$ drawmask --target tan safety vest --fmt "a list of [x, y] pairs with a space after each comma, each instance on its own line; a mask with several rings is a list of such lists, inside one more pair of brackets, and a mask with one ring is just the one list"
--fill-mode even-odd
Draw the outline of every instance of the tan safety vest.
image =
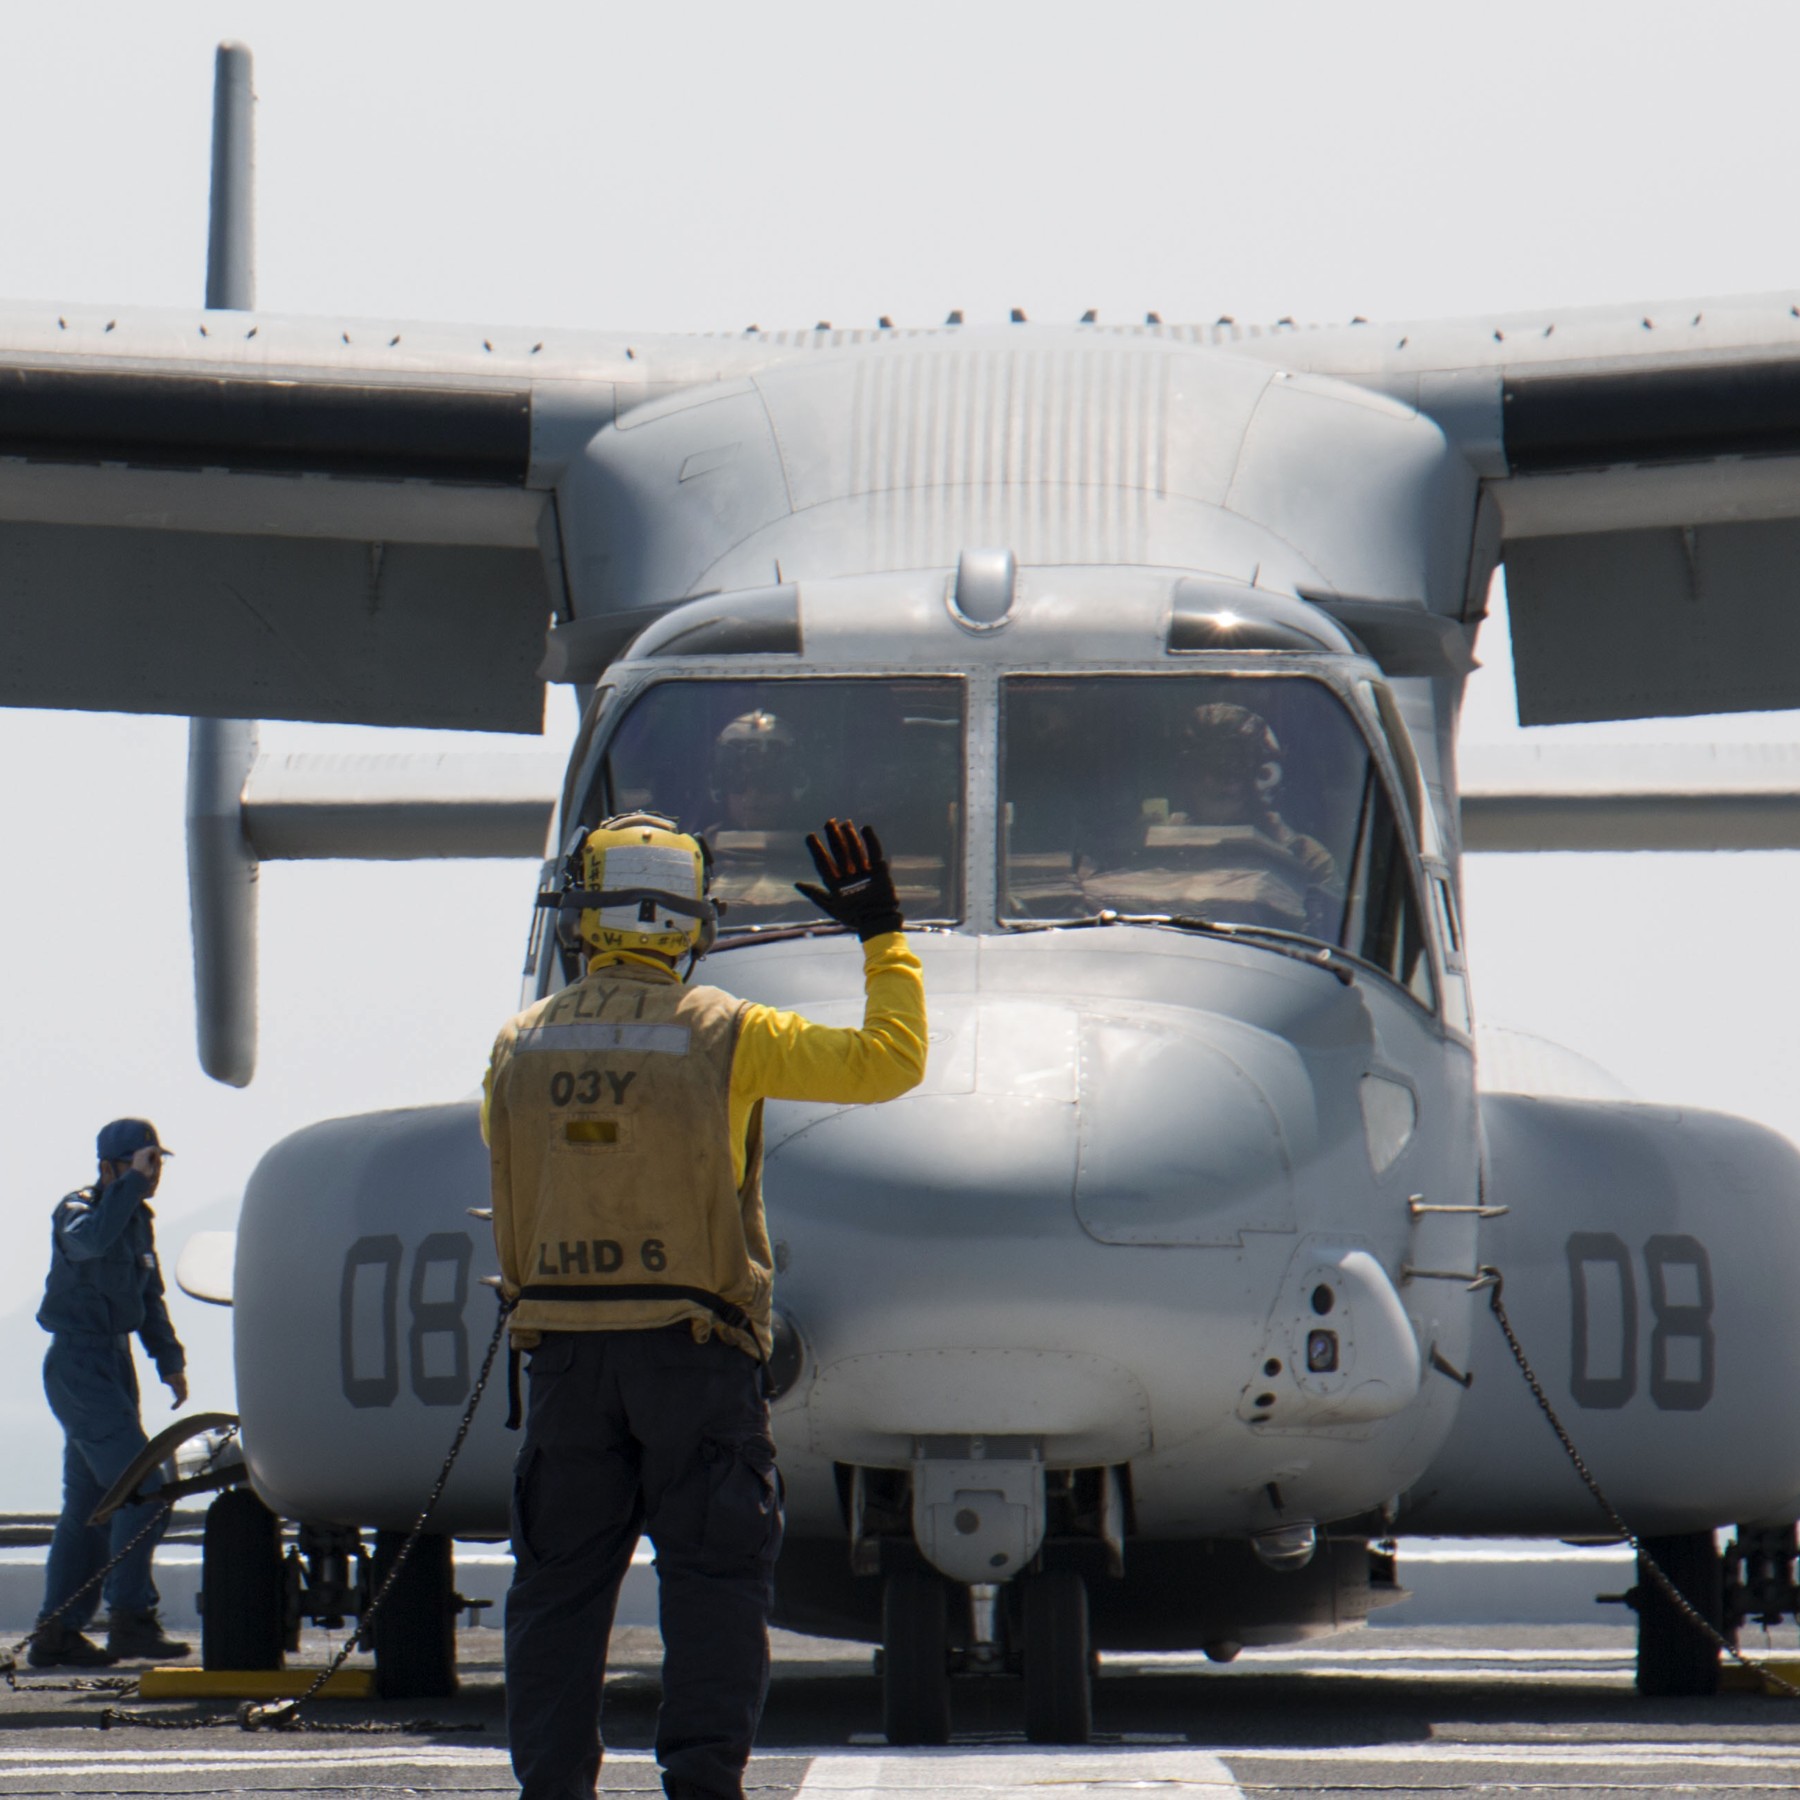
[[605, 967], [522, 1013], [503, 1030], [495, 1049], [489, 1115], [496, 1237], [502, 1248], [515, 1342], [533, 1344], [539, 1331], [646, 1329], [692, 1319], [699, 1337], [713, 1330], [752, 1355], [766, 1356], [770, 1346], [771, 1256], [761, 1198], [761, 1107], [751, 1113], [742, 1188], [734, 1180], [728, 1114], [732, 1066], [743, 1002], [715, 988], [636, 980]]

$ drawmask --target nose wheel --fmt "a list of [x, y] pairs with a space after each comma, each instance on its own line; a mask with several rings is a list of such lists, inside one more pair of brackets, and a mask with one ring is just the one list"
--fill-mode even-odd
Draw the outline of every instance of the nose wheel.
[[1078, 1572], [1053, 1568], [1023, 1579], [1021, 1596], [1022, 1654], [1026, 1737], [1033, 1743], [1075, 1745], [1089, 1743], [1092, 1729], [1092, 1658], [1086, 1585]]
[[883, 1725], [890, 1745], [944, 1745], [950, 1736], [949, 1584], [938, 1575], [919, 1571], [903, 1571], [886, 1576], [883, 1593]]

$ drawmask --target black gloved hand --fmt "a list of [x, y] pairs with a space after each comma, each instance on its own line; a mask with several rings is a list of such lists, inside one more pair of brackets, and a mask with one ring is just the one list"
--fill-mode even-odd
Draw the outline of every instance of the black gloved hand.
[[871, 827], [857, 828], [853, 820], [829, 820], [825, 828], [825, 841], [817, 834], [808, 835], [807, 845], [824, 886], [795, 882], [796, 889], [828, 916], [855, 932], [862, 941], [903, 928], [903, 919], [891, 875], [878, 837]]

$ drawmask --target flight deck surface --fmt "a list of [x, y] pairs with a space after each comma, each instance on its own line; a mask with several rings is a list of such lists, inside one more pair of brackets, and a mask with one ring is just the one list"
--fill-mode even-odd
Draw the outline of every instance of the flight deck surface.
[[[751, 1800], [865, 1800], [930, 1793], [942, 1800], [1066, 1800], [1357, 1794], [1546, 1793], [1560, 1800], [1668, 1792], [1764, 1793], [1800, 1790], [1800, 1703], [1729, 1692], [1709, 1701], [1643, 1701], [1632, 1687], [1632, 1633], [1628, 1627], [1477, 1627], [1356, 1631], [1215, 1666], [1198, 1656], [1108, 1656], [1096, 1691], [1096, 1742], [1077, 1751], [1027, 1745], [1019, 1729], [1019, 1686], [1000, 1677], [956, 1684], [956, 1739], [947, 1749], [891, 1751], [880, 1737], [879, 1695], [864, 1648], [777, 1633], [775, 1673], [758, 1752], [745, 1783]], [[226, 1702], [143, 1702], [128, 1693], [53, 1685], [54, 1675], [22, 1675], [20, 1692], [0, 1691], [0, 1795], [358, 1795], [515, 1794], [506, 1755], [497, 1630], [462, 1633], [463, 1689], [452, 1701], [320, 1704], [305, 1732], [243, 1732]], [[658, 1792], [652, 1755], [659, 1648], [653, 1629], [621, 1631], [607, 1685], [608, 1750], [602, 1792]], [[322, 1662], [328, 1640], [309, 1632], [301, 1662]], [[101, 1720], [108, 1707], [156, 1725]], [[1792, 1655], [1792, 1631], [1781, 1633], [1777, 1651]]]

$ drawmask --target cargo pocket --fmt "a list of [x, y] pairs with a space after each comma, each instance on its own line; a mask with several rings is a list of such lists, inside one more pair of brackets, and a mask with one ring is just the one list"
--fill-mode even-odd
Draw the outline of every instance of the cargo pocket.
[[708, 1440], [701, 1451], [712, 1472], [702, 1544], [707, 1556], [735, 1562], [750, 1560], [774, 1563], [783, 1537], [783, 1487], [770, 1441], [759, 1437], [735, 1442]]
[[521, 1564], [555, 1562], [591, 1554], [600, 1537], [597, 1516], [606, 1498], [595, 1491], [593, 1460], [566, 1455], [553, 1448], [527, 1446], [515, 1462], [512, 1509], [512, 1523], [515, 1557]]

